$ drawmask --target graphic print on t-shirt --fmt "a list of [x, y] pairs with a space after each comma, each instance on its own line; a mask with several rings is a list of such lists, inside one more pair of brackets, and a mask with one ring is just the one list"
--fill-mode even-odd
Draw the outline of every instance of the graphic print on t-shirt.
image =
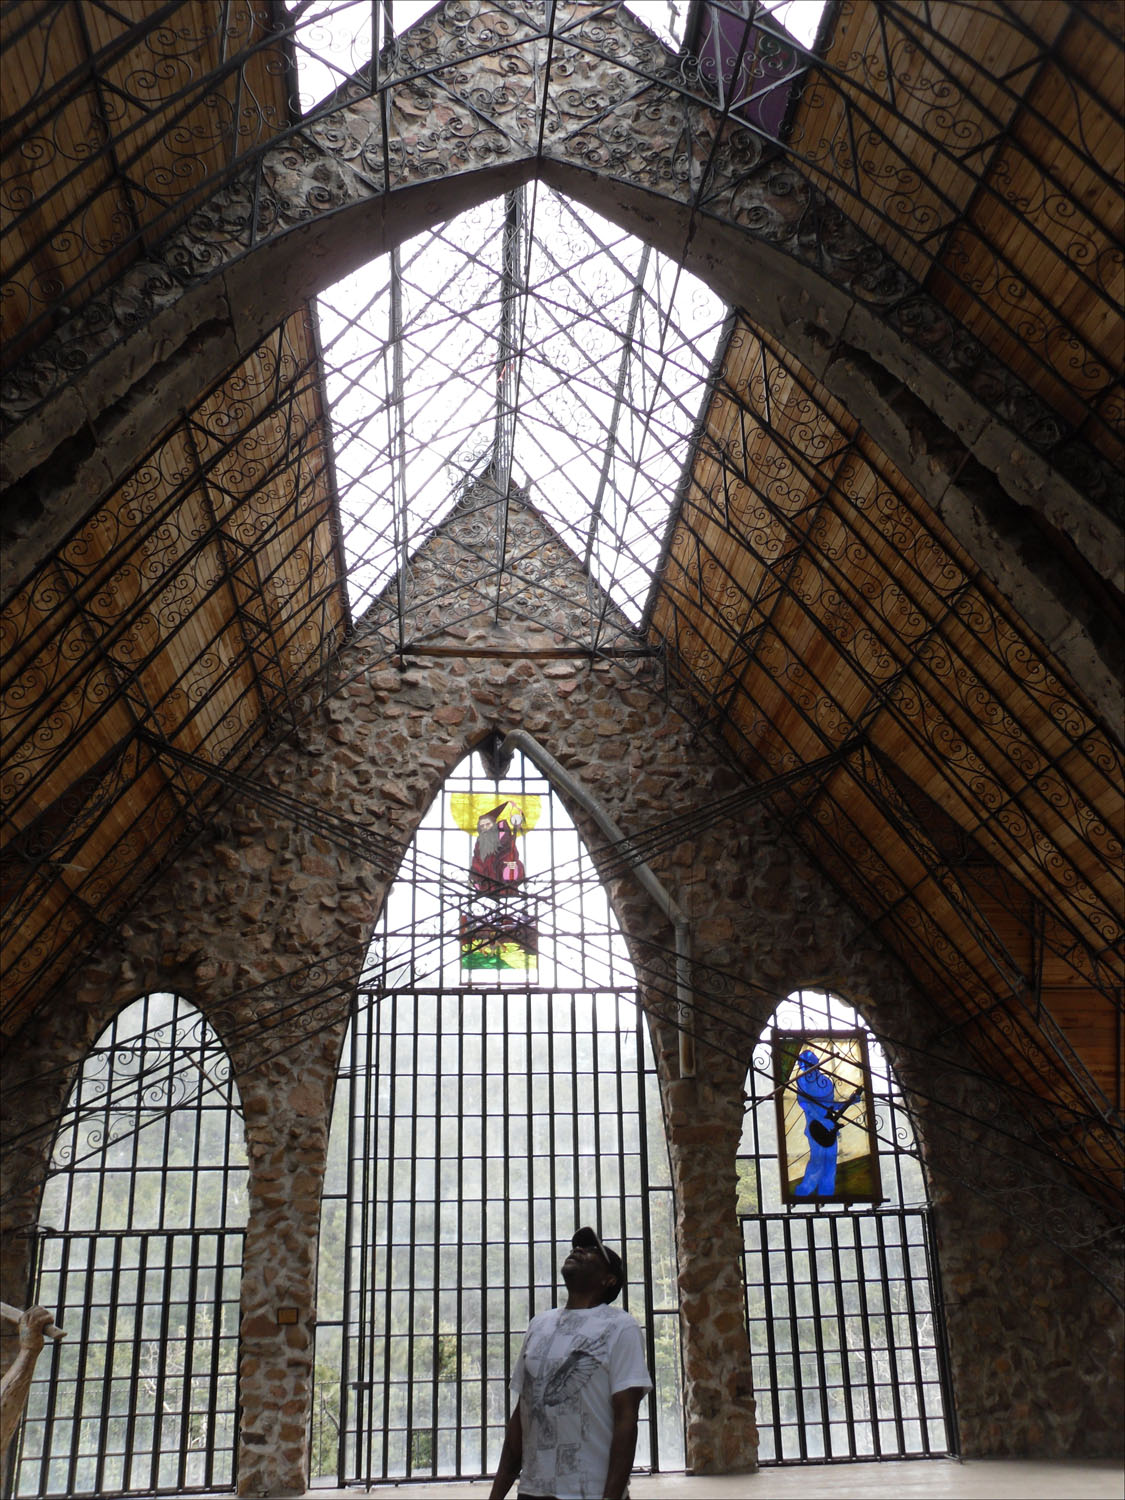
[[574, 1399], [594, 1375], [601, 1364], [605, 1362], [607, 1338], [603, 1333], [597, 1340], [591, 1342], [587, 1347], [574, 1349], [550, 1376], [543, 1391], [542, 1404], [547, 1407], [555, 1407]]
[[561, 1312], [549, 1316], [529, 1332], [525, 1395], [529, 1419], [525, 1432], [524, 1479], [532, 1493], [587, 1495], [600, 1488], [608, 1446], [610, 1331], [599, 1316]]
[[554, 1309], [533, 1317], [513, 1375], [512, 1389], [522, 1405], [523, 1461], [520, 1494], [560, 1496], [564, 1500], [600, 1500], [607, 1471], [613, 1426], [613, 1392], [631, 1387], [652, 1388], [646, 1367], [640, 1328], [633, 1317], [623, 1310], [603, 1305], [588, 1309]]

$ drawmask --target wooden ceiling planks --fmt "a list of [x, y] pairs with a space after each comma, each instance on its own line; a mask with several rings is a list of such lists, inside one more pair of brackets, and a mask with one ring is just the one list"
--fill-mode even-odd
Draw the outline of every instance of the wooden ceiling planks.
[[[1081, 1170], [1095, 1172], [1101, 1194], [1111, 1198], [1118, 1180], [1119, 1152], [1104, 1119], [1114, 1093], [1103, 1086], [1113, 1072], [1113, 1015], [1104, 1002], [1091, 1004], [1090, 989], [1075, 989], [1072, 974], [1062, 987], [1052, 985], [1045, 964], [1036, 969], [1034, 932], [1027, 920], [1021, 920], [990, 890], [967, 897], [954, 867], [910, 883], [910, 864], [897, 857], [890, 865], [884, 856], [903, 842], [900, 826], [890, 830], [896, 836], [871, 842], [871, 828], [848, 817], [844, 808], [855, 801], [837, 791], [812, 806], [801, 829], [819, 859], [868, 914], [873, 929], [906, 958], [913, 973], [948, 1019], [922, 1047], [956, 1033], [971, 1050], [997, 1062], [1005, 1076], [1022, 1078], [1028, 1091], [1050, 1104], [1049, 1118], [1067, 1132], [1067, 1149]], [[992, 886], [1011, 884], [994, 870]], [[1067, 1024], [1054, 1015], [1054, 1005]]]
[[971, 29], [973, 56], [1003, 55], [1016, 83], [1042, 46], [1013, 32], [1011, 25], [987, 6], [941, 5], [941, 53], [935, 57], [930, 34], [917, 13], [899, 6], [871, 5], [864, 0], [846, 0], [840, 7], [824, 68], [798, 106], [792, 129], [798, 151], [829, 198], [838, 202], [861, 229], [889, 249], [907, 272], [923, 281], [943, 229], [973, 195], [982, 166], [976, 155], [1015, 110], [1012, 89], [984, 69], [965, 64], [957, 51], [964, 32]]
[[44, 994], [65, 973], [84, 949], [97, 940], [126, 907], [132, 891], [159, 868], [182, 825], [181, 810], [162, 775], [148, 768], [129, 768], [129, 784], [136, 789], [130, 809], [108, 800], [101, 820], [62, 872], [51, 865], [39, 865], [28, 888], [33, 897], [23, 921], [11, 924], [12, 943], [5, 955], [3, 1029], [15, 1028], [23, 1017], [27, 993]]
[[[0, 151], [3, 155], [3, 188], [0, 197], [0, 230], [6, 295], [0, 299], [0, 330], [7, 346], [44, 298], [35, 291], [37, 284], [58, 285], [63, 253], [50, 250], [52, 233], [107, 179], [104, 166], [89, 165], [84, 185], [76, 168], [92, 151], [87, 87], [79, 86], [73, 103], [58, 120], [55, 141], [49, 144], [37, 134], [44, 100], [73, 75], [84, 55], [78, 7], [25, 2], [0, 8], [0, 45], [2, 49], [5, 92], [10, 101], [26, 101], [33, 113], [16, 115], [12, 124], [0, 123]], [[46, 196], [44, 185], [50, 180], [56, 201], [49, 213], [36, 201]], [[46, 29], [50, 44], [42, 45]]]
[[272, 138], [288, 121], [288, 68], [264, 0], [239, 0], [220, 6], [209, 0], [180, 0], [176, 4], [80, 5], [18, 0], [4, 7], [3, 58], [6, 95], [29, 103], [0, 138], [4, 184], [0, 264], [5, 293], [0, 303], [6, 362], [16, 361], [43, 332], [20, 336], [22, 330], [77, 293], [84, 301], [98, 292], [150, 246], [165, 237], [201, 200], [214, 180], [254, 146]]
[[[76, 932], [91, 937], [117, 904], [114, 879], [132, 847], [135, 859], [159, 847], [159, 835], [167, 828], [174, 808], [163, 778], [151, 776], [127, 742], [100, 759], [101, 770], [91, 778], [94, 784], [50, 807], [39, 824], [31, 826], [26, 835], [5, 847], [4, 865], [11, 881], [6, 926], [10, 964], [4, 988], [6, 1014], [17, 1007], [23, 978], [33, 980], [45, 957], [45, 933], [50, 932], [65, 954]], [[152, 801], [164, 801], [163, 816], [155, 822], [146, 813]], [[132, 791], [127, 806], [120, 795], [122, 785]]]
[[1087, 991], [1080, 987], [1054, 981], [1048, 977], [1044, 979], [1043, 992], [1051, 1017], [1079, 1056], [1090, 1059], [1088, 1064], [1092, 1079], [1111, 1107], [1119, 1111], [1125, 1109], [1122, 1068], [1116, 1063], [1112, 1051], [1104, 1046], [1103, 1028], [1100, 1019], [1091, 1014]]
[[[1065, 991], [1075, 1073], [1043, 1060], [1038, 1087], [1064, 1109], [1092, 1110], [1087, 1072], [1103, 1081], [1111, 1067], [1114, 1010], [1101, 992], [1120, 978], [1122, 767], [1117, 748], [1055, 671], [1043, 649], [993, 597], [943, 527], [837, 401], [745, 324], [738, 327], [712, 403], [652, 617], [654, 628], [682, 657], [686, 682], [719, 722], [749, 771], [761, 779], [812, 761], [862, 734], [874, 761], [861, 774], [850, 761], [789, 812], [802, 838], [948, 1012], [961, 1017], [1009, 1065], [1029, 1044], [1023, 1019], [1006, 1022], [1019, 1036], [992, 1035], [987, 1017], [1037, 989], [1040, 1006]], [[1053, 959], [1050, 974], [1033, 954], [1036, 921]], [[877, 763], [923, 791], [921, 803], [887, 780]], [[978, 873], [968, 882], [960, 872], [969, 850]], [[936, 819], [944, 820], [943, 848], [930, 833]], [[1095, 1151], [1099, 1171], [1110, 1162], [1103, 1142]], [[1007, 906], [992, 894], [1001, 884], [1009, 893]]]
[[67, 962], [97, 935], [98, 923], [127, 904], [187, 830], [187, 818], [215, 789], [137, 736], [142, 731], [219, 765], [237, 764], [336, 647], [348, 622], [337, 548], [333, 493], [311, 311], [302, 306], [162, 437], [120, 489], [78, 528], [48, 565], [9, 602], [0, 625], [6, 687], [1, 709], [7, 749], [4, 777], [7, 880], [35, 896], [14, 934], [5, 986], [11, 1001], [7, 1024], [15, 1025], [59, 968], [46, 956], [49, 936]]
[[824, 67], [805, 91], [793, 121], [794, 148], [821, 188], [1055, 411], [1113, 461], [1121, 461], [1123, 415], [1118, 372], [1123, 264], [1120, 237], [1125, 146], [1120, 122], [1124, 99], [1120, 9], [1038, 3], [1032, 8], [943, 0], [924, 9], [902, 4], [843, 4]]
[[[1119, 751], [974, 569], [842, 404], [745, 325], [735, 330], [669, 552], [652, 618], [688, 683], [756, 778], [796, 768], [864, 732], [865, 748], [836, 771], [778, 802], [834, 879], [910, 967], [949, 1024], [1011, 1068], [1034, 1052], [1036, 1087], [1064, 1110], [1092, 1110], [1081, 1067], [1120, 1105], [1121, 1022], [1102, 994], [1119, 978], [1121, 767]], [[2, 708], [15, 732], [6, 874], [30, 919], [10, 934], [7, 1025], [14, 1024], [143, 886], [213, 786], [135, 733], [145, 723], [177, 748], [234, 765], [344, 630], [327, 435], [309, 310], [303, 308], [191, 412], [179, 416], [117, 495], [85, 523], [0, 622], [10, 692]], [[1109, 374], [1119, 356], [1121, 99], [1120, 7], [1046, 2], [874, 4], [843, 4], [830, 58], [798, 103], [791, 150], [826, 192], [1051, 404], [1112, 456], [1122, 390]], [[197, 201], [207, 180], [287, 118], [285, 70], [273, 66], [262, 5], [237, 3], [224, 41], [210, 0], [185, 0], [160, 9], [139, 0], [84, 8], [24, 2], [0, 10], [6, 73], [34, 104], [15, 149], [20, 167], [5, 200], [5, 266], [23, 260], [3, 313], [12, 332], [59, 296], [83, 300]], [[1072, 1076], [1054, 1053], [1054, 1024], [1082, 1061]], [[1036, 1005], [1044, 1014], [1042, 1038], [1025, 1029]], [[216, 79], [221, 47], [235, 67]], [[42, 56], [44, 25], [60, 42]]]

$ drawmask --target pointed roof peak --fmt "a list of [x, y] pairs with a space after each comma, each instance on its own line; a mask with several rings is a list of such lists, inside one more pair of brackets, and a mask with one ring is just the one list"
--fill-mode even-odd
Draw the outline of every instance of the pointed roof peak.
[[493, 647], [524, 645], [527, 629], [549, 631], [556, 649], [574, 648], [595, 653], [610, 646], [637, 643], [637, 631], [523, 486], [511, 483], [503, 500], [493, 472], [488, 468], [466, 482], [455, 503], [413, 551], [403, 575], [391, 578], [365, 618], [367, 628], [384, 632], [404, 607], [404, 639], [434, 642], [452, 633], [459, 640], [465, 627], [476, 629], [487, 618]]

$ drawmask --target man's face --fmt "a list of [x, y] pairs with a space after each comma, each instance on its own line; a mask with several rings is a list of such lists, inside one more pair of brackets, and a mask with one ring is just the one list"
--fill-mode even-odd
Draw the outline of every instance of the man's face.
[[562, 1276], [568, 1290], [586, 1294], [596, 1290], [607, 1291], [616, 1281], [601, 1250], [595, 1246], [571, 1246], [568, 1250], [562, 1265]]

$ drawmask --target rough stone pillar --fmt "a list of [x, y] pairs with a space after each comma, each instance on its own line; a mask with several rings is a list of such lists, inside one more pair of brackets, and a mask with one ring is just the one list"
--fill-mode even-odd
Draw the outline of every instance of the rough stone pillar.
[[[106, 986], [75, 984], [69, 990], [70, 1004], [47, 1017], [34, 1017], [18, 1039], [0, 1048], [0, 1132], [4, 1145], [0, 1199], [0, 1299], [22, 1309], [30, 1306], [35, 1294], [31, 1283], [41, 1196], [53, 1149], [55, 1121], [64, 1107], [80, 1063], [104, 1021], [108, 997]], [[21, 1347], [16, 1327], [0, 1318], [0, 1371], [7, 1371]]]
[[686, 1467], [692, 1473], [726, 1473], [756, 1470], [758, 1444], [736, 1202], [736, 1155], [741, 1134], [744, 1067], [718, 1057], [707, 1064], [709, 1077], [672, 1081], [666, 1088], [669, 1146], [676, 1193], [681, 1319], [685, 1381]]
[[315, 1061], [288, 1053], [241, 1082], [250, 1162], [250, 1209], [243, 1265], [241, 1304], [239, 1494], [249, 1496], [289, 1496], [305, 1494], [309, 1469], [308, 1432], [311, 1407], [319, 1214], [333, 1076], [330, 1048], [323, 1048]]

